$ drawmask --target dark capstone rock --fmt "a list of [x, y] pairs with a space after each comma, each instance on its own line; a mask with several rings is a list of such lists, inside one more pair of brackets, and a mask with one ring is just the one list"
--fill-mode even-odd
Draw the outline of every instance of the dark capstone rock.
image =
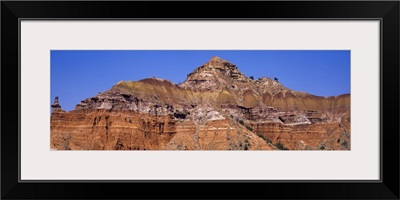
[[60, 112], [58, 111], [65, 112], [61, 109], [61, 105], [60, 105], [58, 100], [58, 96], [56, 96], [54, 102], [51, 106], [52, 108], [52, 112]]

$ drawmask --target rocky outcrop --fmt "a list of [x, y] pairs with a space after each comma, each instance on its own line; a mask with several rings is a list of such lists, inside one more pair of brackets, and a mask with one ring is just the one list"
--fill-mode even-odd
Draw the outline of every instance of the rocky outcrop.
[[51, 128], [51, 148], [61, 150], [69, 149], [74, 150], [175, 150], [256, 150], [291, 149], [350, 149], [350, 95], [346, 94], [334, 97], [321, 97], [288, 89], [275, 80], [264, 77], [257, 80], [248, 78], [238, 70], [237, 66], [218, 57], [214, 57], [206, 63], [193, 71], [182, 84], [177, 85], [167, 80], [155, 78], [149, 78], [138, 81], [119, 82], [108, 90], [81, 101], [73, 111], [67, 112], [62, 111], [57, 97], [52, 105]]
[[58, 96], [56, 96], [53, 104], [51, 105], [52, 109], [52, 113], [62, 112], [66, 112], [65, 111], [61, 109], [61, 106], [58, 101]]
[[203, 119], [196, 120], [184, 119], [178, 119], [171, 115], [158, 116], [125, 110], [114, 111], [103, 109], [96, 109], [94, 110], [76, 110], [65, 113], [53, 113], [51, 117], [51, 148], [59, 150], [169, 150], [266, 150], [273, 149], [273, 146], [267, 144], [253, 133], [239, 126], [232, 125], [230, 121], [223, 118], [217, 111], [212, 111], [205, 114]]

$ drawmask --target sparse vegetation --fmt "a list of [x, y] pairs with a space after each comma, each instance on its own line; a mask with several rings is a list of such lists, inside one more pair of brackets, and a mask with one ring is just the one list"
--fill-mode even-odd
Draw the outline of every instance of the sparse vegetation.
[[350, 135], [346, 129], [344, 127], [340, 132], [340, 138], [336, 141], [341, 144], [341, 150], [349, 150], [350, 148]]
[[277, 83], [278, 82], [278, 78], [276, 77], [274, 77], [274, 79]]
[[244, 125], [244, 121], [241, 119], [237, 119], [237, 123], [238, 122], [243, 125]]
[[253, 131], [253, 128], [248, 125], [246, 125], [246, 127], [249, 131]]
[[250, 145], [251, 146], [247, 138], [246, 138], [244, 142], [245, 142], [243, 150], [244, 149], [245, 150], [249, 150]]
[[284, 147], [285, 146], [281, 143], [279, 142], [275, 144], [276, 147], [281, 150], [290, 150], [288, 148]]
[[267, 138], [263, 135], [262, 134], [258, 134], [258, 136], [268, 143], [271, 143], [272, 145], [272, 141]]
[[226, 137], [226, 138], [228, 141], [231, 140], [231, 137], [229, 133], [228, 133]]
[[254, 80], [254, 77], [252, 76], [248, 77], [253, 80]]
[[348, 145], [347, 141], [344, 141], [341, 145], [343, 149], [348, 149]]
[[183, 148], [183, 144], [181, 142], [177, 147], [178, 150], [181, 150]]

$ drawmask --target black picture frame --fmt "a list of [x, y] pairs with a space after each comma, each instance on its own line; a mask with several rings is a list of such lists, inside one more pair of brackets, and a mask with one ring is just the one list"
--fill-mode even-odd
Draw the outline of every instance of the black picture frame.
[[[400, 3], [396, 1], [354, 1], [350, 2], [342, 1], [257, 1], [249, 2], [235, 1], [201, 2], [177, 1], [173, 2], [161, 1], [157, 2], [153, 1], [142, 2], [138, 1], [83, 1], [62, 1], [58, 2], [46, 1], [1, 1], [1, 80], [1, 138], [1, 199], [120, 199], [124, 198], [147, 199], [174, 198], [172, 199], [201, 198], [248, 199], [256, 198], [269, 199], [399, 199], [399, 13]], [[364, 181], [351, 182], [275, 181], [271, 182], [259, 181], [243, 181], [239, 182], [223, 181], [162, 181], [126, 182], [69, 181], [51, 182], [19, 182], [19, 141], [18, 134], [20, 130], [20, 101], [19, 58], [19, 27], [20, 19], [160, 19], [162, 18], [188, 20], [239, 19], [333, 19], [337, 20], [360, 19], [379, 19], [381, 23], [381, 165], [381, 181], [376, 182]], [[147, 189], [155, 191], [148, 194]]]

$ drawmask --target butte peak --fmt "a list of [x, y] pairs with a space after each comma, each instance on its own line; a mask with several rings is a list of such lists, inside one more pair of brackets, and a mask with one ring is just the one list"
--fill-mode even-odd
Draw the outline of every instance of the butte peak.
[[204, 64], [194, 70], [192, 73], [188, 74], [187, 78], [181, 85], [182, 87], [196, 89], [207, 89], [205, 90], [219, 89], [223, 88], [230, 84], [231, 82], [244, 81], [248, 78], [242, 73], [238, 70], [237, 66], [226, 60], [224, 60], [217, 56], [214, 56]]
[[210, 58], [207, 62], [195, 69], [192, 73], [188, 74], [188, 78], [195, 76], [197, 77], [198, 75], [203, 76], [229, 76], [233, 74], [243, 74], [238, 70], [237, 66], [226, 60], [222, 59], [217, 56], [215, 56]]
[[228, 61], [224, 60], [217, 56], [212, 56], [214, 57], [211, 57], [209, 61], [206, 63], [211, 64], [223, 64], [221, 63], [226, 62]]
[[218, 56], [214, 56], [210, 58], [210, 61], [222, 61], [222, 59]]
[[208, 69], [216, 69], [221, 71], [230, 70], [235, 70], [237, 69], [236, 65], [235, 65], [230, 62], [226, 60], [224, 60], [217, 56], [213, 56], [215, 57], [209, 58], [211, 59], [202, 66], [200, 67], [204, 67], [203, 66]]

